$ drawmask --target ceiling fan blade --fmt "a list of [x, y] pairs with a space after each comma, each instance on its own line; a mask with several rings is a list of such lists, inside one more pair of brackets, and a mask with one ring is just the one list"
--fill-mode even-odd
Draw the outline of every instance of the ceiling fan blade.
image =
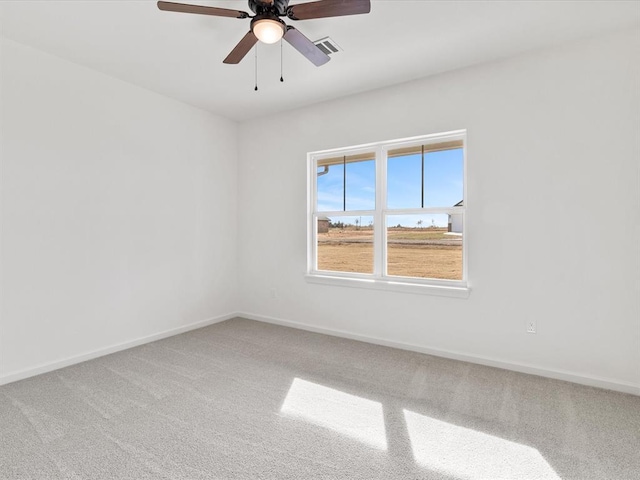
[[236, 18], [248, 18], [249, 14], [243, 11], [220, 8], [204, 6], [186, 4], [162, 1], [158, 1], [157, 5], [160, 10], [176, 12], [197, 14]]
[[238, 64], [247, 54], [251, 49], [258, 41], [257, 37], [253, 33], [252, 31], [249, 31], [241, 40], [231, 52], [225, 59], [222, 63], [229, 64]]
[[293, 20], [302, 20], [350, 15], [365, 14], [369, 13], [371, 9], [371, 4], [370, 0], [320, 0], [320, 1], [298, 4], [288, 7], [287, 12], [287, 16]]
[[319, 66], [323, 65], [329, 61], [330, 57], [317, 47], [314, 43], [292, 26], [287, 26], [287, 30], [283, 38], [315, 65]]

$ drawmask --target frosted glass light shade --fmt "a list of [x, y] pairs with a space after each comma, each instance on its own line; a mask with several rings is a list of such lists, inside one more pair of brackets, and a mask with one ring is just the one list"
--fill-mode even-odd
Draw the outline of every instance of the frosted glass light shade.
[[284, 27], [280, 22], [269, 19], [263, 19], [255, 22], [253, 26], [253, 33], [260, 41], [266, 44], [273, 44], [280, 40], [284, 34]]

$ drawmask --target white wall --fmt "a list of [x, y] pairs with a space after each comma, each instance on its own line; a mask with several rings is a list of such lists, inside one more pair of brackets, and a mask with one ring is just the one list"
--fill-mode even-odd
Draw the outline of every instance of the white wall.
[[8, 40], [4, 38], [1, 51], [2, 197], [1, 223], [2, 303], [0, 322], [0, 382], [35, 368], [223, 315], [235, 311], [237, 124]]
[[[482, 361], [604, 385], [640, 392], [640, 105], [640, 32], [636, 30], [447, 74], [250, 122], [241, 125], [239, 181], [239, 277], [241, 310], [252, 317], [299, 323], [313, 329], [333, 330], [474, 357]], [[468, 300], [308, 284], [303, 277], [306, 267], [306, 152], [464, 128], [468, 129], [468, 199], [469, 278], [473, 290]], [[525, 334], [525, 322], [530, 319], [538, 321], [538, 335]]]
[[[342, 332], [473, 359], [542, 372], [629, 390], [640, 388], [640, 52], [640, 32], [632, 31], [393, 87], [242, 124], [238, 144], [236, 124], [8, 40], [1, 40], [0, 111], [1, 199], [0, 382], [69, 359], [240, 310], [254, 318], [296, 322], [308, 328]], [[468, 128], [469, 168], [468, 222], [471, 294], [468, 300], [307, 284], [304, 280], [306, 252], [306, 151]], [[538, 335], [525, 335], [525, 322], [530, 319], [538, 321]]]

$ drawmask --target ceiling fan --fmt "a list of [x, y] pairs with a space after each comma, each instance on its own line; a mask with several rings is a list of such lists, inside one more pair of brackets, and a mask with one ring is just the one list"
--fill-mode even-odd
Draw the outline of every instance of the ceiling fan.
[[161, 1], [157, 3], [159, 10], [244, 19], [251, 18], [250, 30], [223, 61], [227, 64], [238, 64], [258, 41], [269, 44], [275, 43], [283, 38], [309, 60], [317, 66], [325, 65], [331, 58], [297, 29], [284, 23], [279, 17], [287, 17], [291, 20], [302, 20], [362, 14], [369, 13], [371, 8], [370, 0], [322, 0], [289, 6], [289, 0], [248, 0], [248, 6], [255, 15], [253, 16], [244, 11], [221, 8]]

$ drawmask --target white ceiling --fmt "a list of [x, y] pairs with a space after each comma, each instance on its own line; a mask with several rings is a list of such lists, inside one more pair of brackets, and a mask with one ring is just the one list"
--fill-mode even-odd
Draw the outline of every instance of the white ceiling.
[[[60, 1], [41, 1], [3, 1], [0, 5], [3, 36], [229, 118], [239, 121], [426, 76], [606, 32], [640, 25], [640, 1], [480, 1], [372, 0], [372, 13], [365, 15], [294, 22], [288, 21], [313, 40], [330, 35], [344, 50], [323, 67], [315, 67], [285, 42], [284, 47], [285, 84], [280, 83], [280, 45], [259, 45], [259, 92], [254, 92], [254, 60], [252, 51], [239, 65], [225, 65], [221, 62], [248, 30], [249, 20], [203, 16], [159, 11], [153, 1]], [[250, 11], [245, 0], [187, 1], [183, 2]], [[292, 0], [291, 4], [305, 2]]]

